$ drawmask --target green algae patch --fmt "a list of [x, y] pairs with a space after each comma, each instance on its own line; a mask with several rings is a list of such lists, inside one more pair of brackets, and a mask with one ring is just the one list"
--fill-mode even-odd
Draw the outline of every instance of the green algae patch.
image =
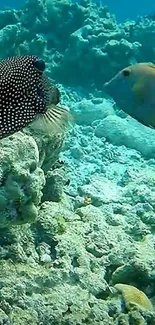
[[67, 224], [64, 217], [60, 215], [56, 216], [56, 218], [58, 227], [57, 231], [58, 235], [60, 235], [66, 232], [67, 230]]
[[15, 307], [12, 313], [11, 317], [11, 321], [13, 325], [37, 325], [38, 323], [37, 317], [37, 313], [33, 312], [35, 311], [30, 309], [30, 308], [26, 310], [27, 309], [22, 310], [24, 309], [17, 307]]

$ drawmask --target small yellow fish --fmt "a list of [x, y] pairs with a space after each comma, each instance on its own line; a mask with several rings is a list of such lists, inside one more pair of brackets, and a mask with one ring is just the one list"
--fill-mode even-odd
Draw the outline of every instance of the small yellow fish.
[[152, 63], [137, 63], [139, 64], [132, 65], [121, 70], [117, 75], [108, 82], [104, 84], [104, 88], [107, 93], [114, 99], [118, 107], [119, 107], [125, 112], [143, 124], [150, 127], [155, 127], [155, 65]]
[[92, 204], [92, 199], [90, 197], [86, 196], [85, 198], [84, 196], [84, 203], [85, 205], [89, 205]]

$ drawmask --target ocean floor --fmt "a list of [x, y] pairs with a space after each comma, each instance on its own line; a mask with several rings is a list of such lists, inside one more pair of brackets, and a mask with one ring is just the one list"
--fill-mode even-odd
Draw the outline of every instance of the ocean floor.
[[[154, 130], [141, 126], [130, 118], [124, 119], [115, 114], [112, 103], [100, 99], [95, 103], [89, 99], [83, 99], [72, 105], [78, 124], [73, 126], [67, 135], [62, 147], [62, 140], [54, 138], [31, 136], [28, 129], [24, 133], [20, 132], [1, 142], [1, 179], [0, 198], [1, 212], [0, 267], [1, 271], [0, 276], [1, 287], [0, 318], [3, 324], [126, 324], [154, 324], [155, 316], [150, 300], [154, 305], [154, 266], [155, 262], [154, 251], [155, 240], [154, 235], [155, 222], [154, 218], [155, 186]], [[141, 297], [141, 293], [135, 294], [132, 287], [124, 287], [118, 290], [116, 284], [125, 284], [134, 286], [145, 293], [150, 299]], [[86, 125], [82, 122], [84, 115], [87, 121]], [[131, 302], [131, 309], [127, 304]]]
[[[130, 22], [120, 26], [105, 8], [94, 5], [84, 0], [81, 5], [73, 4], [69, 1], [53, 1], [51, 6], [51, 0], [37, 2], [33, 0], [29, 2], [25, 12], [12, 11], [0, 12], [0, 43], [4, 48], [1, 58], [9, 53], [8, 44], [13, 44], [12, 55], [32, 53], [35, 47], [47, 63], [47, 73], [54, 78], [62, 94], [61, 103], [69, 107], [74, 119], [74, 123], [66, 134], [49, 135], [30, 127], [5, 139], [0, 142], [0, 325], [155, 325], [155, 159], [155, 130], [145, 127], [119, 110], [115, 103], [103, 93], [102, 84], [124, 65], [145, 59], [149, 56], [143, 39], [146, 32], [149, 40], [147, 45], [151, 50], [152, 32], [155, 22], [151, 20], [142, 20], [136, 23]], [[126, 53], [123, 63], [120, 57], [121, 53]], [[34, 19], [30, 35], [28, 27]], [[53, 34], [46, 32], [53, 27]], [[154, 53], [150, 51], [150, 61]], [[132, 34], [128, 31], [132, 25]], [[101, 64], [103, 69], [97, 70]], [[77, 59], [78, 65], [74, 66]]]

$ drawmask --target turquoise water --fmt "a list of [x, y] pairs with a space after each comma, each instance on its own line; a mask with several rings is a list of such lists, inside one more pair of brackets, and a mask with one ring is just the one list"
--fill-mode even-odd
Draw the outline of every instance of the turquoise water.
[[[136, 2], [133, 0], [130, 1], [120, 0], [115, 1], [111, 0], [107, 0], [99, 1], [95, 1], [97, 2], [102, 3], [100, 4], [104, 6], [107, 5], [113, 14], [115, 14], [118, 21], [123, 21], [127, 19], [135, 19], [139, 16], [148, 15], [155, 13], [155, 5], [153, 0], [146, 1], [142, 1], [138, 0]], [[0, 8], [4, 8], [6, 6], [12, 8], [20, 8], [24, 5], [26, 1], [24, 0], [6, 0], [5, 2], [1, 1], [0, 6]], [[73, 1], [77, 3], [79, 2], [75, 1]], [[92, 2], [96, 2], [94, 1], [92, 1]]]
[[140, 16], [149, 15], [153, 13], [155, 13], [155, 4], [153, 0], [146, 1], [142, 1], [138, 0], [137, 1], [131, 0], [132, 1], [120, 0], [115, 1], [111, 0], [104, 0], [101, 2], [103, 5], [107, 5], [110, 9], [116, 16], [119, 22], [123, 21], [127, 19], [136, 19], [136, 17]]
[[17, 8], [15, 9], [22, 7], [25, 3], [27, 1], [23, 0], [7, 0], [3, 2], [2, 0], [0, 4], [0, 9], [3, 8], [7, 7], [12, 8]]
[[79, 3], [66, 0], [30, 0], [21, 8], [23, 1], [1, 1], [0, 20], [0, 60], [0, 94], [0, 325], [155, 325], [155, 85], [155, 28], [154, 3], [134, 1], [108, 0], [102, 3], [83, 0]]

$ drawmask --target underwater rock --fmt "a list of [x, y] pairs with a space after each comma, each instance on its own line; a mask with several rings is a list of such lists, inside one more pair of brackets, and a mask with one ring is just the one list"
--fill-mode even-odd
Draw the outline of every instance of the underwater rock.
[[24, 133], [33, 136], [37, 144], [39, 153], [39, 164], [45, 174], [49, 171], [58, 159], [60, 153], [62, 149], [64, 140], [64, 134], [59, 133], [56, 135], [50, 134], [46, 134], [40, 130], [36, 130], [30, 127], [29, 127], [24, 130]]
[[[87, 15], [88, 10], [86, 5], [86, 7], [85, 7], [77, 3], [73, 3], [71, 0], [63, 1], [62, 0], [58, 2], [57, 0], [52, 1], [50, 0], [46, 0], [45, 9], [46, 9], [45, 13], [47, 18], [48, 26], [48, 28], [51, 28], [53, 34], [55, 34], [55, 32], [58, 32], [60, 37], [59, 41], [61, 41], [61, 48], [64, 48], [64, 46], [68, 45], [68, 41], [70, 37], [70, 33], [71, 34], [76, 30], [80, 28], [84, 21]], [[61, 12], [62, 14], [63, 12], [63, 20], [62, 17]]]
[[23, 263], [30, 263], [33, 265], [39, 261], [39, 256], [35, 246], [34, 245], [34, 239], [33, 234], [30, 228], [31, 224], [25, 224], [21, 226], [23, 227], [16, 225], [15, 227], [3, 228], [0, 229], [0, 256], [1, 260], [9, 260], [13, 261], [10, 263], [16, 263], [14, 264]]
[[69, 211], [66, 207], [59, 203], [53, 202], [46, 202], [44, 203], [43, 203], [39, 212], [39, 216], [36, 222], [34, 230], [37, 234], [39, 241], [44, 242], [45, 242], [50, 245], [53, 243], [55, 237], [59, 234], [59, 235], [63, 234], [66, 230], [68, 218], [72, 218], [76, 218], [71, 211]]
[[0, 320], [2, 325], [12, 325], [11, 322], [12, 324], [11, 320], [11, 318], [10, 320], [8, 315], [6, 315], [6, 314], [1, 308], [0, 311]]
[[34, 222], [38, 215], [38, 206], [41, 200], [42, 193], [41, 191], [44, 185], [45, 180], [44, 175], [42, 171], [38, 166], [39, 162], [39, 154], [37, 146], [33, 138], [25, 135], [19, 132], [19, 133], [1, 141], [1, 149], [0, 157], [1, 161], [0, 170], [0, 207], [1, 213], [0, 224], [0, 228], [3, 228], [12, 225], [20, 224], [30, 222]]
[[104, 137], [109, 141], [115, 145], [119, 146], [124, 145], [129, 148], [135, 149], [138, 151], [148, 159], [151, 158], [155, 158], [155, 131], [152, 129], [139, 124], [137, 121], [135, 121], [129, 117], [128, 119], [123, 119], [117, 116], [112, 115], [114, 116], [109, 116], [107, 117], [96, 126], [95, 132], [96, 136], [100, 138]]
[[33, 309], [31, 308], [26, 310], [19, 307], [16, 307], [12, 313], [11, 317], [12, 323], [13, 324], [18, 325], [16, 324], [24, 325], [29, 323], [33, 325], [37, 325], [38, 320], [37, 313], [33, 311]]
[[131, 324], [135, 324], [133, 323], [137, 324], [136, 323], [140, 325], [145, 325], [147, 323], [146, 318], [143, 317], [138, 310], [133, 310], [129, 312], [129, 320]]
[[[16, 42], [18, 43], [18, 39], [20, 34], [21, 34], [21, 26], [19, 22], [18, 24], [10, 25], [5, 26], [3, 29], [0, 29], [0, 47], [3, 48], [3, 52], [0, 52], [0, 57], [5, 59], [6, 58], [12, 55], [12, 56], [16, 54], [17, 56]], [[10, 48], [11, 46], [11, 50], [10, 52]]]
[[[57, 48], [64, 47], [66, 51], [60, 50], [61, 54], [58, 59], [53, 57], [55, 63], [52, 70], [55, 77], [58, 77], [60, 81], [67, 84], [82, 85], [88, 87], [92, 86], [101, 89], [103, 84], [109, 76], [110, 78], [120, 68], [128, 65], [139, 57], [141, 52], [141, 44], [138, 40], [134, 41], [130, 40], [126, 32], [120, 24], [118, 26], [114, 18], [108, 11], [107, 7], [100, 6], [89, 2], [86, 5], [84, 2], [76, 5], [76, 7], [68, 1], [65, 4], [72, 18], [68, 22], [68, 16], [64, 17], [65, 21], [65, 28], [62, 29], [58, 13], [62, 6], [63, 6], [61, 1], [60, 8], [55, 11], [56, 5], [54, 4], [51, 10], [48, 10], [48, 22], [55, 20], [55, 26], [59, 32], [59, 40], [56, 41], [62, 43]], [[67, 79], [66, 78], [65, 71], [71, 71]], [[55, 37], [53, 37], [51, 44], [56, 42]], [[69, 47], [66, 42], [67, 38], [69, 41]], [[51, 8], [49, 0], [48, 5]], [[63, 34], [64, 39], [61, 39]], [[78, 14], [78, 19], [76, 19]]]
[[92, 122], [97, 120], [101, 120], [108, 116], [109, 115], [114, 114], [114, 110], [111, 103], [108, 101], [104, 99], [101, 103], [97, 104], [93, 103], [93, 101], [91, 100], [84, 100], [72, 106], [73, 115], [75, 116], [75, 120], [77, 124], [84, 125], [91, 125]]
[[[149, 17], [140, 17], [135, 21], [127, 21], [123, 24], [123, 28], [126, 33], [126, 34], [131, 41], [138, 41], [142, 46], [139, 57], [141, 62], [154, 62], [154, 54], [152, 50], [152, 45], [155, 40], [155, 36], [152, 32], [155, 27], [155, 21]], [[148, 48], [151, 49], [147, 53]], [[147, 38], [147, 45], [146, 42], [146, 36]]]
[[149, 234], [144, 237], [141, 241], [135, 243], [135, 255], [130, 258], [127, 263], [119, 265], [112, 273], [111, 278], [111, 284], [115, 284], [122, 281], [122, 282], [127, 283], [129, 282], [136, 286], [136, 285], [142, 288], [142, 290], [147, 289], [146, 293], [147, 292], [149, 292], [149, 294], [154, 295], [154, 289], [151, 284], [154, 277], [154, 272], [153, 263], [155, 262], [154, 253], [153, 254], [154, 248], [154, 240], [153, 236]]
[[46, 183], [43, 189], [43, 193], [42, 202], [47, 201], [53, 201], [57, 202], [61, 201], [63, 194], [63, 189], [66, 182], [65, 177], [65, 171], [63, 171], [59, 169], [55, 169], [53, 170], [49, 170], [46, 175]]
[[102, 176], [93, 176], [91, 179], [89, 184], [84, 185], [79, 188], [79, 193], [83, 195], [85, 197], [90, 197], [94, 205], [96, 206], [110, 202], [117, 202], [121, 200], [122, 195], [122, 191], [121, 187], [118, 187], [116, 183], [113, 181], [108, 180]]
[[[66, 321], [74, 321], [74, 324], [82, 324], [82, 320], [89, 319], [90, 323], [94, 324], [100, 320], [103, 324], [118, 325], [115, 320], [119, 310], [118, 303], [113, 312], [113, 306], [111, 300], [106, 301], [108, 285], [105, 279], [110, 280], [112, 269], [131, 258], [130, 249], [135, 257], [134, 243], [121, 226], [111, 226], [107, 224], [108, 215], [112, 214], [108, 204], [101, 210], [92, 206], [88, 206], [77, 209], [76, 213], [72, 211], [68, 203], [46, 202], [42, 204], [37, 221], [31, 225], [31, 232], [27, 230], [19, 229], [18, 248], [21, 243], [21, 251], [27, 263], [11, 263], [11, 261], [1, 261], [0, 265], [1, 283], [0, 295], [11, 307], [17, 320], [22, 316], [25, 322], [25, 316], [30, 320], [41, 322], [45, 320], [49, 322], [52, 318], [55, 323], [61, 320], [61, 324], [65, 324]], [[18, 315], [19, 308], [23, 309], [22, 313]], [[68, 307], [72, 312], [68, 313]], [[51, 305], [49, 309], [47, 302]]]

